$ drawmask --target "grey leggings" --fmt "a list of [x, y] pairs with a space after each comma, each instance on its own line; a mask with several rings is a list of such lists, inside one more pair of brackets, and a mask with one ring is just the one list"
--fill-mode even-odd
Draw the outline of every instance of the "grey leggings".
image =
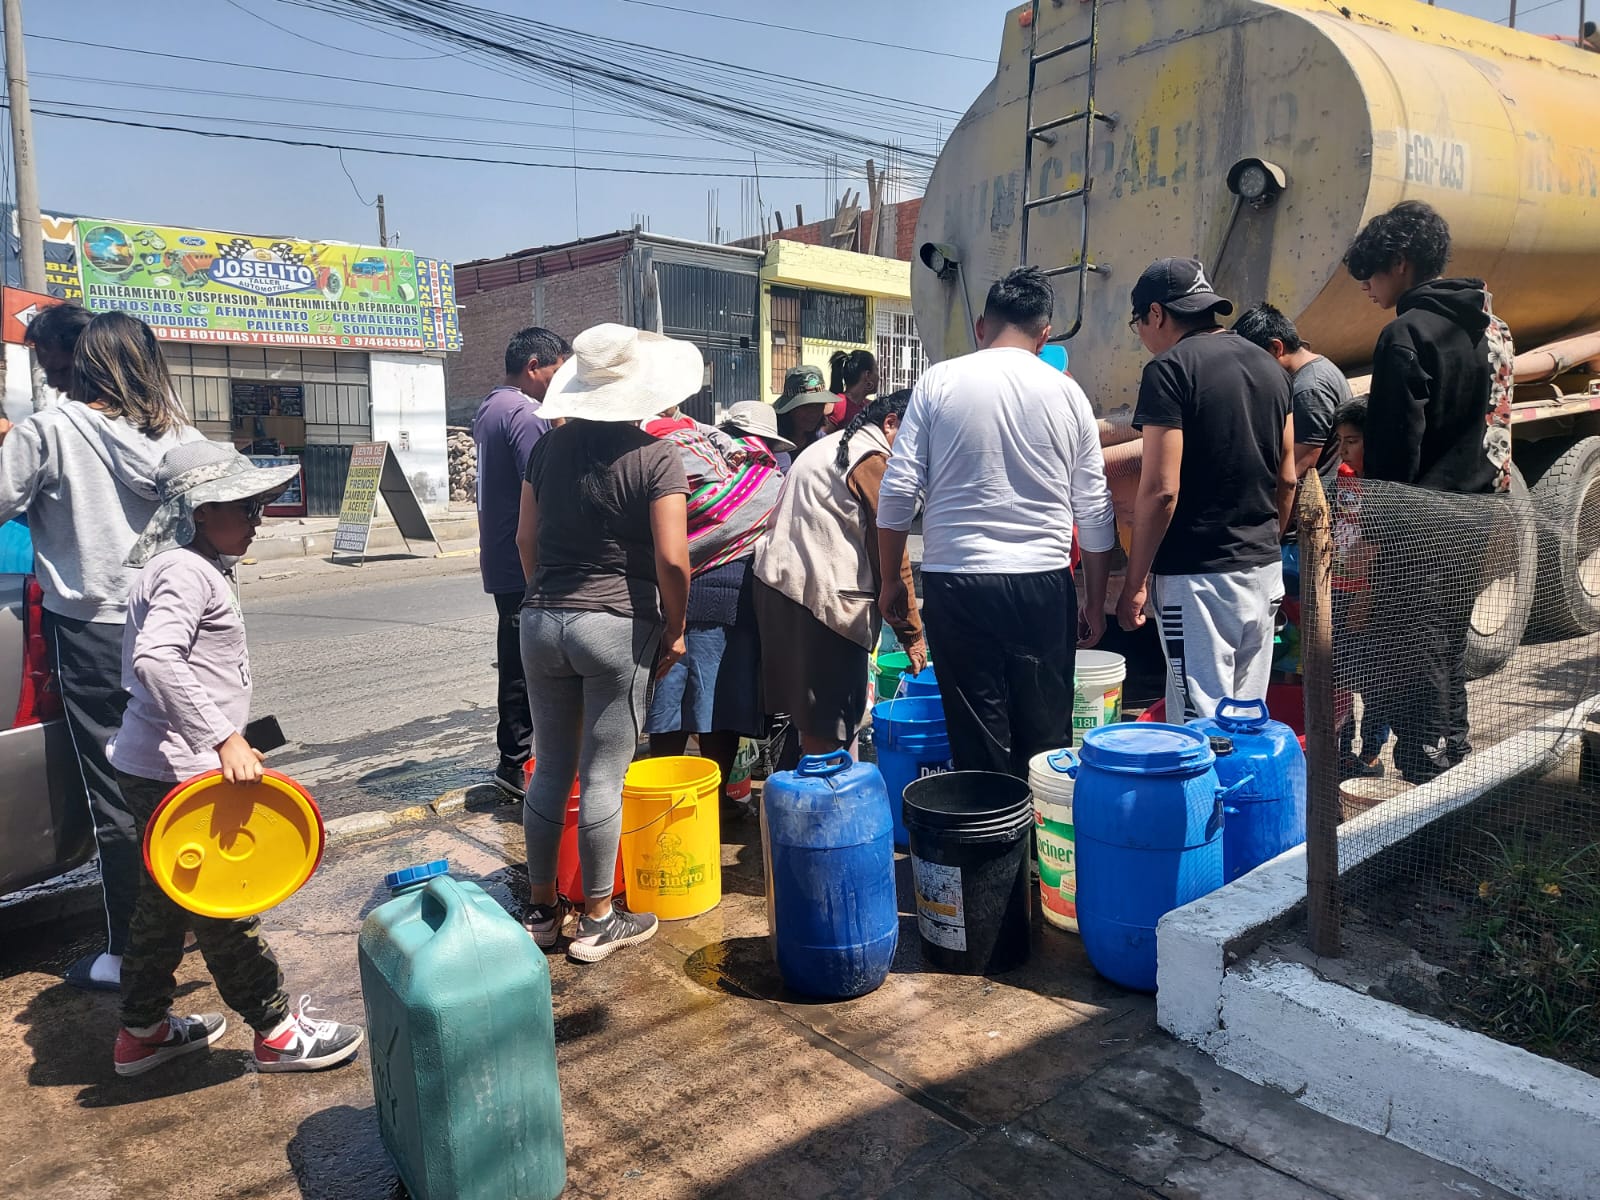
[[621, 789], [639, 738], [647, 689], [661, 633], [657, 623], [602, 612], [527, 608], [521, 614], [521, 649], [531, 709], [536, 767], [524, 804], [523, 820], [530, 885], [547, 887], [556, 879], [560, 837], [574, 777], [580, 781], [579, 851], [586, 900], [602, 899], [612, 894], [621, 828]]

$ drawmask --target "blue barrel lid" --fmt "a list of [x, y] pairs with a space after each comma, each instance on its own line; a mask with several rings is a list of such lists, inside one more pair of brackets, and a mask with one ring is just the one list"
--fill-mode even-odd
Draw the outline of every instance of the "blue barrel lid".
[[1207, 736], [1189, 727], [1161, 723], [1131, 722], [1102, 726], [1088, 731], [1084, 736], [1080, 757], [1083, 764], [1108, 770], [1152, 774], [1180, 773], [1208, 767], [1215, 759]]
[[447, 860], [440, 859], [426, 864], [416, 865], [386, 874], [384, 881], [386, 887], [393, 890], [417, 884], [447, 873], [449, 868]]

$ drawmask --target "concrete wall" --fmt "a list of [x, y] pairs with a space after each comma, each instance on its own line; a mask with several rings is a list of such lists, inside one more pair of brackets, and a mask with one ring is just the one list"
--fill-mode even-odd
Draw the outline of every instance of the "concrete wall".
[[389, 442], [423, 510], [431, 517], [444, 514], [450, 502], [445, 411], [445, 369], [442, 360], [415, 354], [387, 354], [374, 352], [370, 357], [372, 440]]

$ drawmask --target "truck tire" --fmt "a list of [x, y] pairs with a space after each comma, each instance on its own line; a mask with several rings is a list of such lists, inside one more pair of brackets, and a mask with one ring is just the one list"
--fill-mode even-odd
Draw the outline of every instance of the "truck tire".
[[1466, 668], [1469, 679], [1482, 678], [1502, 668], [1520, 646], [1534, 602], [1539, 558], [1538, 529], [1530, 511], [1529, 490], [1519, 469], [1511, 467], [1511, 495], [1520, 501], [1503, 530], [1495, 530], [1486, 558], [1486, 573], [1497, 572], [1483, 584], [1474, 606], [1466, 654]]
[[1538, 523], [1540, 585], [1533, 618], [1533, 630], [1543, 638], [1558, 640], [1600, 631], [1600, 437], [1588, 437], [1571, 446], [1537, 481], [1532, 491]]

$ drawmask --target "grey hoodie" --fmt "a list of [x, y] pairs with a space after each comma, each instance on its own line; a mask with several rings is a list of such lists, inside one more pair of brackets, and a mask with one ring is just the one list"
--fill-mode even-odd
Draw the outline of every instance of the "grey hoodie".
[[78, 402], [66, 402], [39, 412], [15, 425], [0, 446], [0, 523], [26, 513], [35, 548], [37, 571], [47, 611], [71, 619], [120, 624], [125, 620], [129, 590], [137, 570], [124, 567], [124, 558], [157, 507], [153, 473], [168, 448], [204, 436], [188, 425], [153, 438], [123, 419], [109, 417]]

